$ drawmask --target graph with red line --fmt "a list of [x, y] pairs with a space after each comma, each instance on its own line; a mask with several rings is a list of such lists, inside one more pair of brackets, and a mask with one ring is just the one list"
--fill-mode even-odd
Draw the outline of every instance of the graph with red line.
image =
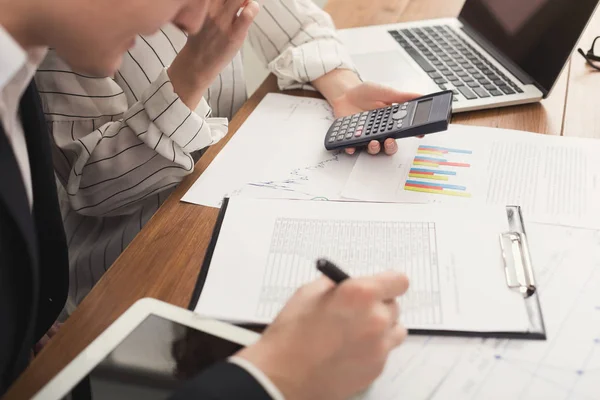
[[471, 166], [469, 159], [472, 155], [471, 150], [425, 145], [419, 145], [406, 181], [403, 190], [425, 193], [459, 197], [471, 197], [471, 193], [467, 189], [465, 185], [461, 184], [461, 177]]

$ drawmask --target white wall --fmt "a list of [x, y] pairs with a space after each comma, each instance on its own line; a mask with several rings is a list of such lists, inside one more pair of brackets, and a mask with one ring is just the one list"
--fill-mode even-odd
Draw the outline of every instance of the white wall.
[[[262, 64], [250, 45], [247, 39], [243, 49], [245, 72], [247, 84], [248, 97], [256, 90], [268, 75], [268, 71]], [[322, 7], [326, 4], [327, 0], [313, 0], [318, 6]]]

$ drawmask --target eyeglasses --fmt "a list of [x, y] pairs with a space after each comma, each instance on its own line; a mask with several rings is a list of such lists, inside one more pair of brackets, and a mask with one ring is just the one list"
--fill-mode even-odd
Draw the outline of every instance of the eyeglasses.
[[[600, 36], [595, 38], [590, 49], [586, 53], [579, 47], [578, 51], [585, 59], [590, 66], [596, 70], [600, 71]], [[598, 43], [598, 46], [595, 44]]]

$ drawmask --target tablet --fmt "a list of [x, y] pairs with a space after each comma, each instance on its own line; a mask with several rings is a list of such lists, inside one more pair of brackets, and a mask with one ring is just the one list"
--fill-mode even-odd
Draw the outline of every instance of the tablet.
[[261, 336], [257, 333], [228, 324], [204, 318], [193, 312], [153, 299], [146, 298], [138, 301], [131, 307], [34, 396], [34, 399], [54, 400], [69, 397], [73, 399], [115, 400], [126, 399], [166, 399], [185, 381], [192, 378], [205, 368], [232, 355], [243, 347], [253, 343]]

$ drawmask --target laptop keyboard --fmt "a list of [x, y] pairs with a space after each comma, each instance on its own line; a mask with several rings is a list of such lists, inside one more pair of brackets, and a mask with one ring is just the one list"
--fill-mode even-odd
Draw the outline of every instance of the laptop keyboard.
[[[394, 38], [404, 49], [436, 83], [443, 90], [453, 90], [455, 95], [461, 94], [465, 99], [470, 100], [523, 93], [521, 88], [491, 63], [477, 50], [463, 39], [449, 26], [442, 25], [419, 28], [413, 28], [389, 31]], [[454, 101], [458, 100], [455, 96]]]

